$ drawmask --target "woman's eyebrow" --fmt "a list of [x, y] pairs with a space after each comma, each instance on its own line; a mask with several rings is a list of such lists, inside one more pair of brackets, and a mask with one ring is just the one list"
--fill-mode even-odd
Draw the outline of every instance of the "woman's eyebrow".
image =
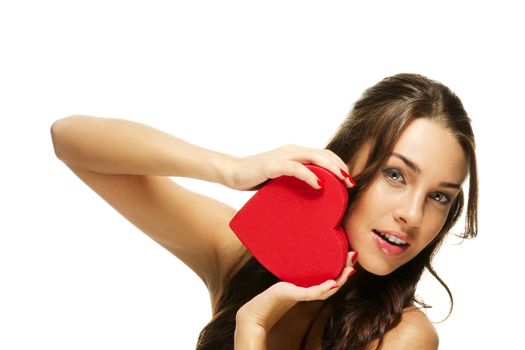
[[[397, 157], [403, 161], [406, 165], [408, 167], [414, 171], [415, 173], [420, 174], [421, 170], [417, 164], [409, 159], [403, 155], [393, 151], [392, 155]], [[461, 189], [461, 187], [459, 184], [448, 182], [443, 182], [439, 183], [439, 186], [444, 187]]]
[[393, 152], [392, 155], [397, 157], [403, 161], [406, 165], [416, 173], [420, 175], [421, 171], [418, 165], [403, 155], [395, 152]]

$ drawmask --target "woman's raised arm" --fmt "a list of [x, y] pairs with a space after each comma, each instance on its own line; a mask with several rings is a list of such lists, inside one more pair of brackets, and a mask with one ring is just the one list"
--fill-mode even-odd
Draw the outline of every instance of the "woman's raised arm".
[[231, 168], [225, 165], [234, 158], [228, 155], [201, 148], [184, 141], [164, 132], [146, 125], [126, 120], [85, 116], [71, 116], [56, 121], [51, 128], [53, 143], [57, 157], [69, 165], [79, 166], [92, 171], [105, 174], [123, 174], [190, 177], [218, 183], [226, 183], [224, 170]]
[[57, 121], [50, 127], [56, 155], [83, 181], [129, 221], [179, 258], [203, 279], [213, 296], [217, 295], [237, 261], [242, 245], [228, 225], [235, 213], [234, 209], [218, 201], [185, 189], [166, 176], [189, 177], [223, 184], [234, 189], [243, 190], [252, 188], [269, 179], [284, 175], [294, 176], [305, 181], [315, 188], [320, 188], [317, 177], [302, 163], [312, 163], [330, 170], [350, 186], [347, 165], [331, 151], [294, 146], [284, 146], [271, 151], [243, 158], [238, 158], [196, 146], [154, 128], [138, 123], [125, 120], [82, 116], [71, 116]]
[[166, 133], [145, 125], [125, 120], [80, 116], [73, 116], [56, 121], [50, 129], [56, 155], [83, 181], [129, 221], [179, 258], [201, 277], [212, 293], [222, 286], [223, 279], [232, 267], [233, 257], [241, 246], [235, 235], [230, 231], [228, 223], [235, 213], [234, 209], [218, 201], [185, 189], [166, 176], [183, 176], [221, 183], [225, 183], [226, 171], [230, 168], [233, 157], [192, 145]]

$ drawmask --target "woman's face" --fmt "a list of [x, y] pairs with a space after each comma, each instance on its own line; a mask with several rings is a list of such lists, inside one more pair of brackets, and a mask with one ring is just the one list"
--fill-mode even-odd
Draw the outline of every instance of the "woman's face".
[[[410, 122], [395, 145], [392, 153], [375, 176], [370, 185], [360, 198], [350, 206], [342, 222], [343, 227], [346, 231], [351, 249], [359, 253], [358, 261], [363, 268], [376, 275], [387, 275], [413, 258], [432, 241], [439, 232], [447, 217], [451, 203], [458, 193], [467, 173], [467, 162], [463, 151], [456, 138], [441, 126], [426, 118], [417, 118]], [[355, 166], [349, 165], [353, 175], [359, 171], [358, 167], [364, 161], [365, 151], [358, 159]]]

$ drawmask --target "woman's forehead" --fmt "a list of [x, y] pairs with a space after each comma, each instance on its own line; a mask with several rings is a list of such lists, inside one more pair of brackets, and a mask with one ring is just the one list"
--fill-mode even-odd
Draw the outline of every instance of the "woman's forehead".
[[453, 134], [438, 123], [426, 118], [416, 118], [410, 122], [400, 136], [393, 149], [393, 156], [401, 160], [404, 156], [408, 161], [413, 163], [420, 171], [422, 176], [430, 176], [439, 178], [439, 181], [445, 181], [461, 184], [466, 177], [467, 171], [467, 160], [463, 149]]

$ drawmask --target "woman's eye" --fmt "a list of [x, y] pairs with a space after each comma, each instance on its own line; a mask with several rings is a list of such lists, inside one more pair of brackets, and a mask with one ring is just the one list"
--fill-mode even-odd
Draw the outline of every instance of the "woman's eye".
[[386, 168], [388, 169], [384, 169], [383, 172], [388, 178], [390, 180], [397, 182], [404, 182], [404, 177], [403, 173], [399, 170], [394, 168]]
[[447, 204], [451, 202], [451, 197], [446, 194], [440, 192], [436, 192], [431, 195], [432, 198], [438, 202], [442, 204]]
[[[405, 178], [403, 173], [399, 169], [393, 168], [387, 168], [382, 171], [385, 175], [389, 181], [392, 181], [396, 183], [405, 183]], [[451, 196], [442, 192], [434, 192], [430, 194], [431, 198], [440, 204], [447, 205], [452, 202]]]

